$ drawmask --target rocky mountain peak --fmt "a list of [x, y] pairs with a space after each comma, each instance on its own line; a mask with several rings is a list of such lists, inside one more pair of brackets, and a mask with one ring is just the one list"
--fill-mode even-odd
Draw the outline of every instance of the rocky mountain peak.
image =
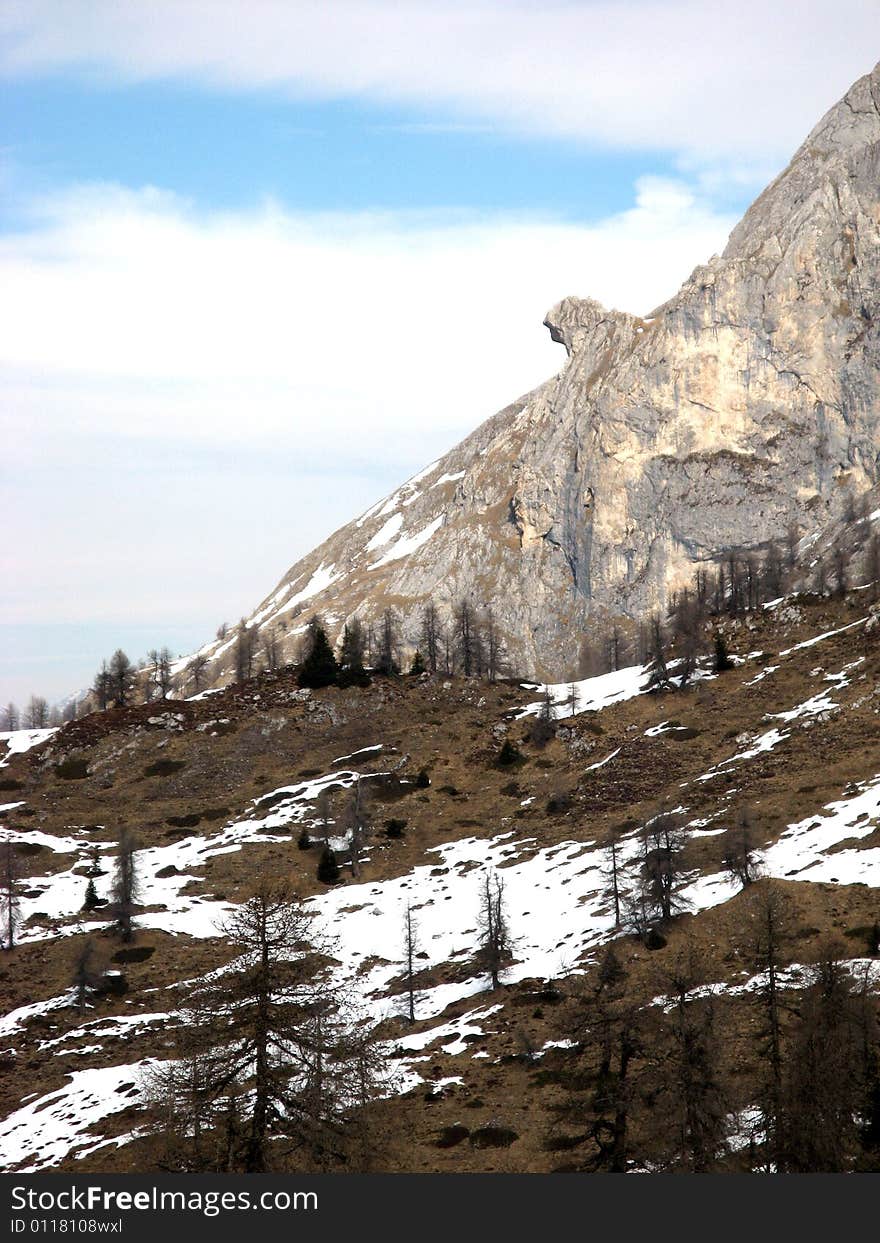
[[[262, 637], [273, 632], [290, 655], [313, 612], [324, 614], [334, 639], [353, 615], [370, 622], [390, 606], [400, 616], [404, 637], [415, 642], [422, 608], [431, 601], [446, 618], [463, 598], [478, 610], [491, 605], [517, 670], [558, 679], [574, 667], [580, 638], [614, 618], [635, 622], [692, 578], [695, 568], [737, 548], [761, 546], [796, 527], [802, 535], [843, 512], [848, 497], [877, 483], [880, 448], [878, 297], [880, 290], [880, 69], [873, 70], [822, 118], [786, 168], [747, 211], [723, 252], [695, 270], [672, 298], [646, 319], [603, 307], [592, 299], [567, 297], [549, 312], [544, 323], [568, 354], [560, 373], [502, 410], [456, 447], [300, 560], [247, 621]], [[232, 675], [232, 641], [206, 645], [212, 675], [223, 681]]]

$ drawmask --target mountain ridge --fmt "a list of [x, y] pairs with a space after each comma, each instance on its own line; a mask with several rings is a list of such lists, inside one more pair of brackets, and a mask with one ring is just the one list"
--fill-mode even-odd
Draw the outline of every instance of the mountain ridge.
[[[665, 604], [699, 566], [739, 547], [760, 547], [795, 526], [801, 536], [841, 513], [850, 498], [876, 483], [880, 451], [877, 241], [880, 218], [880, 72], [877, 66], [819, 121], [786, 168], [753, 203], [732, 233], [723, 253], [696, 267], [675, 295], [645, 318], [568, 296], [550, 310], [543, 322], [568, 355], [559, 372], [491, 417], [451, 450], [299, 560], [244, 622], [264, 640], [273, 630], [286, 657], [293, 655], [309, 616], [321, 612], [335, 641], [350, 618], [376, 621], [387, 607], [398, 613], [407, 645], [416, 643], [420, 610], [431, 601], [447, 619], [464, 598], [478, 610], [490, 605], [518, 672], [547, 677], [567, 675], [574, 665], [579, 637], [617, 618], [637, 619]], [[211, 679], [220, 684], [232, 675], [232, 641], [227, 638], [204, 645]]]

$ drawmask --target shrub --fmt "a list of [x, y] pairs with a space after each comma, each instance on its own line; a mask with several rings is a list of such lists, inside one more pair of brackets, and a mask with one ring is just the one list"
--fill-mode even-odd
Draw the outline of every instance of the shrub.
[[186, 767], [186, 761], [181, 760], [161, 759], [144, 768], [144, 777], [161, 776], [168, 776]]
[[730, 657], [725, 639], [721, 634], [716, 634], [714, 641], [714, 671], [719, 673], [730, 670], [734, 668], [734, 664]]
[[200, 823], [201, 817], [198, 813], [191, 813], [179, 816], [171, 816], [166, 819], [166, 824], [175, 827], [183, 828], [194, 827]]
[[502, 767], [509, 767], [523, 762], [523, 756], [516, 746], [507, 738], [501, 748], [496, 759], [497, 766]]
[[548, 800], [546, 807], [546, 813], [550, 815], [562, 813], [568, 810], [572, 804], [572, 798], [570, 792], [563, 790], [558, 790], [553, 792]]
[[142, 962], [148, 960], [155, 952], [155, 946], [133, 946], [122, 948], [112, 955], [112, 962], [126, 964]]
[[297, 840], [298, 849], [303, 850], [311, 849], [312, 843], [307, 827], [303, 827], [301, 830]]
[[70, 758], [59, 763], [56, 767], [55, 772], [58, 777], [65, 780], [75, 780], [87, 778], [89, 774], [87, 761], [83, 758]]
[[324, 848], [320, 857], [317, 869], [317, 879], [325, 884], [333, 884], [338, 881], [340, 874], [339, 868], [335, 854], [329, 846]]
[[385, 821], [385, 835], [389, 838], [398, 839], [403, 837], [408, 822], [404, 819], [391, 818]]
[[415, 784], [416, 788], [422, 789], [430, 787], [431, 782], [427, 772], [423, 767], [420, 771], [416, 779]]
[[441, 1131], [435, 1143], [438, 1148], [451, 1148], [462, 1142], [470, 1136], [470, 1132], [469, 1128], [460, 1123], [456, 1123], [444, 1127]]

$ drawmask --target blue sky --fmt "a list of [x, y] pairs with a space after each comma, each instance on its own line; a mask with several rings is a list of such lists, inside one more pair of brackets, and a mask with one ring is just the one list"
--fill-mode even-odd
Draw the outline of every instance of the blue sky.
[[[661, 153], [585, 149], [581, 142], [512, 135], [497, 125], [432, 120], [429, 111], [383, 107], [349, 101], [289, 100], [276, 92], [232, 94], [188, 88], [180, 84], [91, 85], [55, 75], [45, 80], [6, 83], [0, 131], [7, 158], [32, 191], [49, 190], [60, 184], [103, 181], [166, 187], [203, 208], [243, 209], [270, 198], [302, 211], [402, 210], [541, 211], [578, 220], [595, 220], [629, 206], [637, 176], [669, 171], [670, 159]], [[4, 203], [4, 223], [15, 225], [16, 200]]]
[[102, 657], [120, 643], [135, 657], [163, 642], [184, 651], [254, 606], [301, 554], [563, 362], [540, 324], [549, 305], [572, 292], [643, 313], [671, 294], [695, 264], [721, 249], [737, 216], [823, 113], [880, 52], [880, 13], [871, 0], [724, 4], [708, 0], [552, 0], [548, 3], [360, 0], [223, 0], [6, 0], [0, 12], [0, 423], [5, 521], [0, 609], [0, 702], [40, 692], [55, 700], [86, 682]]

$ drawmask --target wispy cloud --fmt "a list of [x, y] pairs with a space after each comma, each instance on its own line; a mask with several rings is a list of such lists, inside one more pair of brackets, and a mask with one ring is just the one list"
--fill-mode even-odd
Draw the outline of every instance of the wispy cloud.
[[426, 120], [490, 121], [520, 133], [555, 135], [617, 146], [659, 148], [712, 162], [722, 159], [782, 159], [858, 74], [868, 71], [880, 45], [880, 10], [873, 0], [660, 0], [476, 0], [261, 0], [257, 3], [170, 0], [5, 0], [0, 19], [3, 43], [0, 67], [7, 75], [30, 75], [68, 70], [121, 81], [175, 78], [230, 90], [278, 89], [297, 95], [359, 98], [427, 107], [447, 114]]
[[32, 204], [23, 231], [0, 239], [0, 366], [0, 429], [9, 481], [3, 543], [8, 621], [112, 618], [205, 617], [207, 626], [251, 604], [297, 556], [520, 393], [552, 374], [563, 360], [540, 323], [546, 308], [568, 293], [587, 294], [629, 310], [644, 311], [671, 294], [695, 264], [721, 248], [731, 224], [680, 182], [647, 179], [638, 184], [632, 208], [589, 227], [532, 217], [404, 214], [302, 215], [271, 204], [250, 212], [206, 215], [161, 190], [88, 185]]

